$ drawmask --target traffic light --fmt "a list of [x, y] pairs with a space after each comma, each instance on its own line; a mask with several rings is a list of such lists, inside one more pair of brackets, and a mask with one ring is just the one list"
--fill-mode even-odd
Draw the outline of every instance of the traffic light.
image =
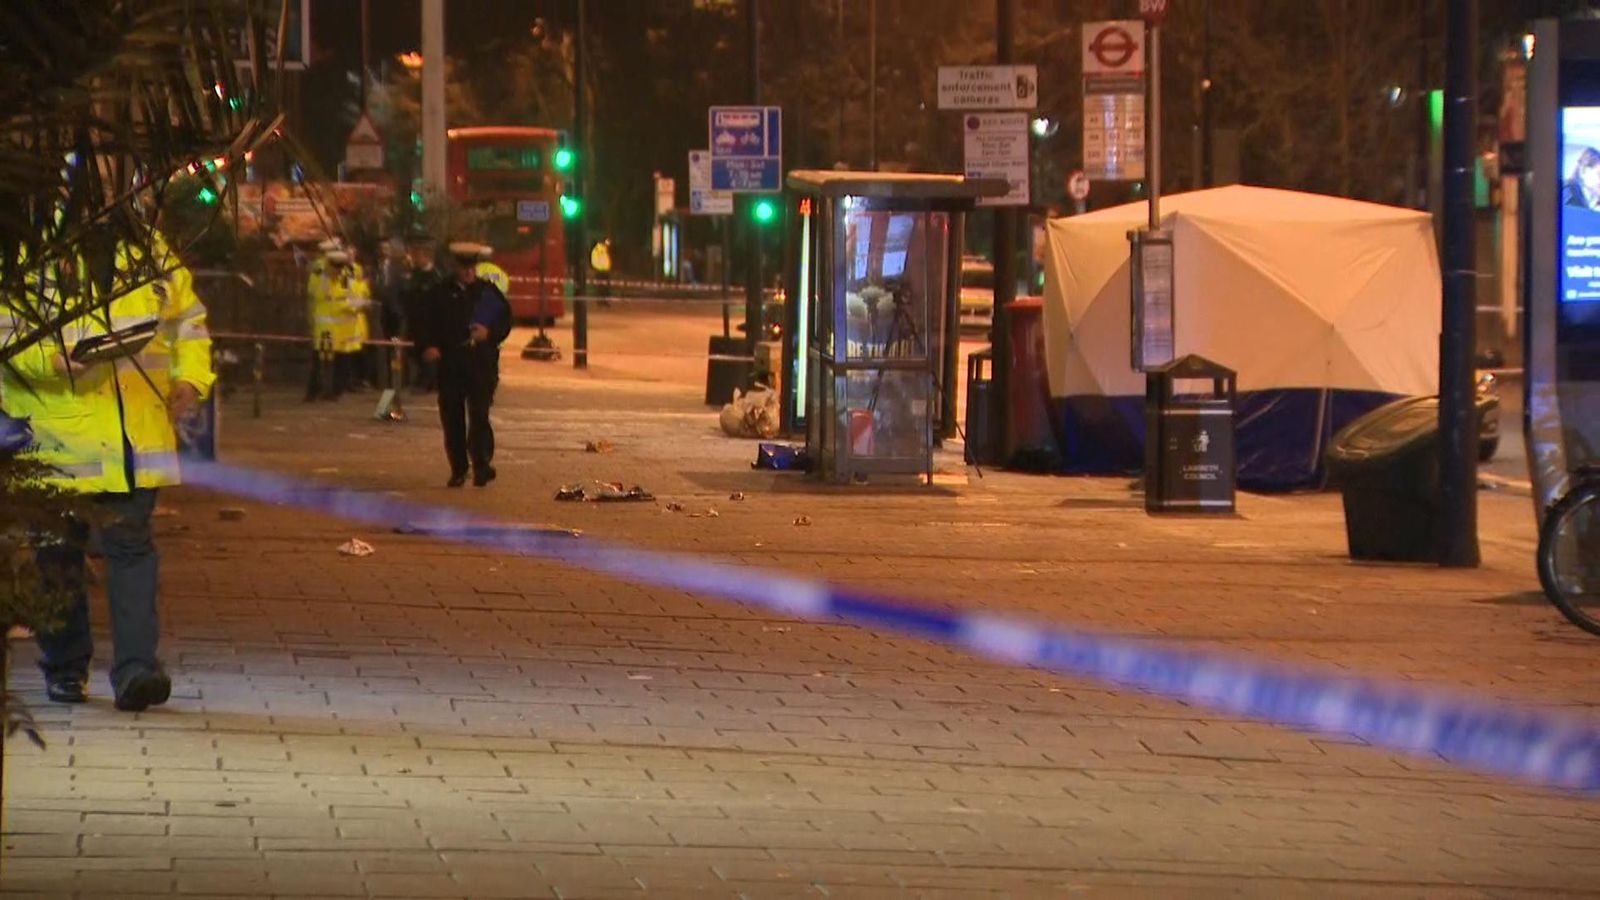
[[778, 219], [778, 204], [772, 197], [758, 197], [751, 206], [751, 217], [757, 225], [769, 225]]
[[217, 193], [209, 186], [202, 186], [197, 193], [197, 199], [202, 205], [209, 206], [215, 205], [218, 201], [219, 197]]
[[568, 194], [562, 194], [559, 199], [560, 208], [563, 218], [569, 220], [578, 218], [582, 212], [582, 201], [579, 197]]
[[556, 171], [561, 172], [568, 172], [572, 169], [576, 161], [576, 153], [571, 148], [565, 147], [560, 147], [554, 153], [552, 159], [553, 165]]

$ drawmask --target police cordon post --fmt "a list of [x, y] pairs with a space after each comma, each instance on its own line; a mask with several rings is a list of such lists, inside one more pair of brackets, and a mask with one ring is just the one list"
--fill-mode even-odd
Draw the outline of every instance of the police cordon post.
[[231, 495], [388, 528], [403, 526], [456, 542], [554, 561], [637, 583], [670, 588], [774, 611], [794, 618], [845, 623], [958, 647], [988, 659], [1094, 680], [1285, 727], [1357, 738], [1375, 747], [1404, 752], [1544, 786], [1593, 793], [1600, 792], [1600, 723], [1575, 716], [1523, 709], [1440, 690], [1430, 690], [1158, 642], [1040, 624], [1001, 614], [930, 608], [908, 599], [872, 595], [794, 576], [557, 533], [506, 527], [464, 511], [428, 506], [390, 496], [317, 485], [269, 472], [206, 462], [188, 462], [184, 469], [187, 483]]

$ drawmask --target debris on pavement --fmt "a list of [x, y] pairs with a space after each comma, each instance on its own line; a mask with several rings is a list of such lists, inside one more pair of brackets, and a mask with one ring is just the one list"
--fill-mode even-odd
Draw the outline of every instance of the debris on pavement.
[[742, 501], [746, 499], [746, 495], [742, 492], [733, 492], [729, 497], [729, 501]]
[[757, 386], [746, 394], [735, 389], [732, 402], [724, 406], [719, 416], [719, 422], [724, 432], [731, 437], [751, 437], [770, 438], [776, 435], [779, 429], [779, 406], [776, 392]]
[[688, 517], [695, 518], [716, 518], [721, 516], [715, 508], [709, 507], [701, 512], [690, 513]]
[[156, 506], [151, 514], [151, 518], [177, 517], [178, 511], [170, 507], [160, 506]]
[[571, 484], [560, 487], [554, 498], [559, 501], [609, 502], [646, 502], [655, 500], [654, 495], [640, 486], [626, 488], [622, 482], [608, 482], [594, 481], [587, 484]]
[[246, 515], [246, 511], [242, 508], [236, 507], [226, 507], [218, 510], [219, 518], [224, 521], [240, 521], [244, 519]]
[[812, 524], [812, 521], [810, 517], [806, 515], [799, 515], [794, 520], [793, 524], [796, 526], [808, 526]]
[[760, 443], [756, 460], [751, 464], [751, 468], [782, 471], [808, 471], [812, 468], [808, 452], [804, 446], [773, 443]]
[[365, 557], [375, 554], [375, 547], [357, 538], [354, 538], [338, 547], [338, 552], [343, 555], [357, 557]]
[[613, 452], [616, 448], [614, 443], [605, 439], [591, 440], [586, 443], [585, 448], [585, 452], [603, 454]]
[[684, 512], [685, 508], [683, 504], [675, 501], [666, 504], [664, 508], [665, 512]]

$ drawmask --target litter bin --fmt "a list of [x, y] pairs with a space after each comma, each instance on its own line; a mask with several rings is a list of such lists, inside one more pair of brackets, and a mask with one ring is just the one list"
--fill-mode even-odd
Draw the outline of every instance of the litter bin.
[[[1236, 372], [1194, 354], [1147, 371], [1146, 413], [1145, 504], [1147, 512], [1234, 513], [1236, 468], [1233, 419], [1236, 393]], [[1209, 382], [1209, 390], [1194, 391], [1195, 382]]]
[[989, 465], [997, 462], [991, 427], [994, 393], [992, 347], [969, 353], [967, 367], [965, 421], [965, 460], [968, 464]]
[[[1349, 555], [1357, 560], [1431, 562], [1437, 559], [1436, 519], [1440, 501], [1438, 462], [1438, 396], [1402, 399], [1378, 408], [1349, 424], [1334, 437], [1326, 455], [1330, 485], [1341, 490], [1344, 508]], [[1497, 397], [1479, 395], [1476, 407], [1480, 422], [1498, 406]]]
[[[733, 390], [746, 388], [749, 363], [745, 361], [750, 356], [744, 336], [711, 336], [709, 340], [705, 398], [706, 405], [719, 407], [731, 402]], [[737, 360], [717, 357], [742, 357]]]

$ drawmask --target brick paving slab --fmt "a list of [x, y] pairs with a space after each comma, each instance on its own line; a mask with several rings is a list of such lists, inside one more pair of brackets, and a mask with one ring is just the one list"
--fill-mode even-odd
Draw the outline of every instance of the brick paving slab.
[[[1310, 736], [831, 623], [807, 623], [569, 569], [248, 503], [243, 522], [219, 522], [217, 508], [240, 502], [185, 488], [163, 495], [164, 646], [177, 683], [169, 706], [134, 716], [111, 710], [98, 672], [93, 703], [75, 709], [45, 705], [29, 649], [20, 646], [12, 683], [39, 709], [51, 746], [9, 745], [0, 892], [6, 896], [843, 897], [1152, 896], [1512, 897], [1600, 895], [1600, 802], [1529, 788], [1328, 736]], [[1147, 519], [1120, 479], [1049, 479], [994, 473], [942, 488], [811, 489], [795, 476], [750, 471], [753, 443], [722, 438], [693, 390], [537, 369], [510, 360], [500, 405], [502, 478], [486, 491], [448, 491], [438, 484], [437, 432], [419, 399], [402, 427], [363, 421], [372, 398], [305, 407], [275, 393], [260, 421], [229, 405], [230, 460], [465, 508], [506, 521], [558, 524], [610, 539], [1079, 626], [1109, 629], [1431, 685], [1592, 716], [1600, 697], [1592, 640], [1570, 629], [1535, 594], [1526, 499], [1482, 495], [1484, 567], [1466, 572], [1348, 562], [1337, 496], [1241, 497], [1241, 517], [1218, 521]], [[663, 512], [659, 504], [600, 506], [553, 502], [557, 484], [597, 477], [643, 483], [665, 500], [720, 510], [713, 520]], [[368, 559], [340, 558], [332, 548], [356, 533], [379, 549]], [[581, 452], [597, 436], [618, 444], [612, 455]]]

